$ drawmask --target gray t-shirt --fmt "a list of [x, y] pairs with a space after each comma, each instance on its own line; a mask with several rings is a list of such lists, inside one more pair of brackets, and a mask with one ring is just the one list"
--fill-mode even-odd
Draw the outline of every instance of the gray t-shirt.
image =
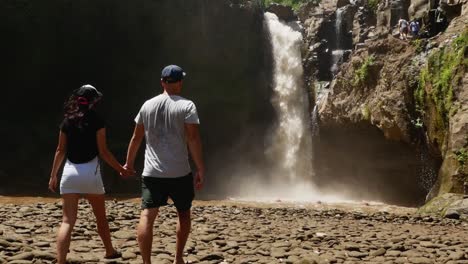
[[188, 154], [184, 124], [199, 124], [199, 120], [196, 108], [193, 102], [177, 95], [168, 95], [163, 93], [149, 100], [144, 103], [135, 119], [136, 124], [144, 124], [146, 142], [144, 170], [141, 176], [164, 178], [175, 178], [185, 176], [191, 171], [188, 158]]

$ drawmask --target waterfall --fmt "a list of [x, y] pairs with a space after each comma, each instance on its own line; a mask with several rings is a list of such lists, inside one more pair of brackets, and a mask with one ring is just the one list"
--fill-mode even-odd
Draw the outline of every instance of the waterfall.
[[[271, 102], [276, 112], [276, 120], [271, 130], [268, 143], [265, 149], [266, 163], [265, 167], [252, 170], [239, 168], [240, 173], [251, 175], [246, 180], [239, 182], [235, 176], [233, 183], [239, 187], [237, 194], [241, 199], [254, 200], [265, 200], [324, 201], [341, 201], [343, 197], [318, 191], [313, 183], [314, 173], [312, 162], [312, 130], [315, 122], [309, 113], [309, 96], [304, 85], [301, 49], [302, 41], [302, 34], [296, 30], [299, 24], [288, 24], [279, 20], [277, 16], [271, 13], [265, 13], [265, 23], [269, 31], [274, 62], [273, 75], [273, 85]], [[315, 108], [315, 118], [317, 118], [317, 108]], [[231, 190], [234, 185], [230, 185]], [[248, 167], [247, 163], [244, 167]]]
[[343, 25], [343, 14], [345, 9], [344, 8], [346, 7], [341, 7], [336, 10], [335, 27], [335, 36], [336, 42], [335, 47], [336, 47], [332, 52], [332, 65], [330, 69], [330, 71], [334, 77], [336, 75], [338, 71], [338, 67], [341, 62], [344, 52], [344, 45], [342, 37], [343, 31], [342, 33]]
[[336, 43], [336, 49], [342, 49], [342, 42], [341, 38], [342, 32], [342, 18], [344, 9], [343, 8], [338, 8], [336, 11], [335, 27]]
[[312, 172], [311, 155], [311, 135], [309, 123], [310, 120], [308, 112], [309, 107], [308, 96], [303, 84], [303, 72], [301, 52], [302, 37], [301, 33], [293, 30], [292, 27], [284, 23], [280, 22], [277, 16], [271, 13], [266, 13], [265, 16], [270, 33], [274, 59], [274, 83], [272, 103], [276, 111], [278, 118], [278, 123], [272, 135], [273, 143], [267, 151], [275, 162], [278, 167], [276, 171], [284, 178], [286, 174], [290, 180], [294, 180], [298, 178], [309, 179]]
[[336, 75], [339, 69], [338, 67], [341, 62], [344, 52], [344, 50], [333, 50], [332, 53], [332, 65], [330, 70], [334, 76]]

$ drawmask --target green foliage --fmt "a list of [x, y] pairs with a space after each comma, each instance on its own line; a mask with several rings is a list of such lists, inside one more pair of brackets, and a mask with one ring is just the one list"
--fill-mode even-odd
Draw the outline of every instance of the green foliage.
[[468, 149], [462, 148], [454, 152], [456, 159], [463, 168], [468, 162]]
[[425, 97], [426, 91], [425, 93], [426, 82], [430, 82], [429, 77], [429, 72], [427, 68], [423, 68], [420, 73], [419, 81], [417, 89], [414, 92], [414, 96], [416, 104], [416, 110], [419, 112], [424, 113]]
[[353, 85], [364, 84], [368, 79], [370, 75], [369, 74], [369, 68], [374, 64], [375, 58], [372, 54], [371, 56], [368, 56], [361, 65], [355, 72], [354, 80], [353, 81]]
[[321, 0], [262, 0], [265, 7], [267, 7], [272, 4], [274, 3], [281, 4], [286, 6], [290, 6], [294, 9], [293, 10], [297, 11], [302, 4], [310, 2], [315, 2], [313, 3], [319, 4]]
[[368, 0], [367, 3], [367, 7], [374, 12], [376, 11], [379, 3], [379, 0]]
[[428, 59], [427, 65], [421, 70], [419, 78], [419, 83], [417, 88], [414, 92], [414, 96], [416, 104], [416, 109], [420, 111], [424, 111], [426, 100], [431, 100], [435, 104], [437, 111], [445, 125], [448, 123], [450, 113], [454, 113], [451, 110], [453, 99], [453, 84], [458, 82], [462, 75], [459, 71], [464, 72], [463, 65], [467, 67], [468, 63], [465, 54], [468, 43], [468, 30], [464, 30], [466, 31], [453, 41], [451, 46], [442, 48], [431, 55]]
[[411, 40], [411, 45], [415, 47], [417, 53], [421, 53], [423, 50], [424, 52], [424, 50], [426, 43], [424, 40], [420, 39], [416, 39], [412, 41]]
[[411, 123], [417, 128], [423, 128], [424, 125], [421, 119], [421, 118], [418, 117], [416, 120], [411, 120]]
[[363, 120], [369, 121], [370, 120], [371, 112], [368, 105], [365, 104], [361, 109], [361, 113], [363, 118]]

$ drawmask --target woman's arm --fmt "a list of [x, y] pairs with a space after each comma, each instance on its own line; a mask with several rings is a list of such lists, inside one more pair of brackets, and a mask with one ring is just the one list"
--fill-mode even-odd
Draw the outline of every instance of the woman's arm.
[[67, 138], [66, 134], [60, 131], [59, 136], [59, 140], [54, 159], [51, 173], [49, 183], [49, 190], [55, 192], [57, 184], [57, 176], [59, 169], [61, 166], [65, 157], [66, 153], [67, 142]]
[[128, 175], [127, 171], [115, 158], [113, 154], [109, 151], [107, 147], [106, 136], [106, 128], [102, 128], [97, 131], [97, 142], [99, 154], [99, 156], [115, 170], [121, 174], [124, 175]]

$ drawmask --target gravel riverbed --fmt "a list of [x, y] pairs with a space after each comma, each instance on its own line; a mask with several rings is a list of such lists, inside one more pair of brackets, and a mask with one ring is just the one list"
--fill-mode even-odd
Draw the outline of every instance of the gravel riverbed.
[[[376, 204], [338, 204], [281, 202], [263, 203], [262, 202], [226, 201], [194, 202], [192, 218], [192, 231], [186, 247], [186, 261], [191, 263], [396, 263], [468, 263], [468, 226], [465, 221], [415, 215], [416, 209]], [[6, 201], [0, 199], [0, 263], [54, 263], [55, 253], [55, 236], [62, 217], [60, 200], [51, 199], [43, 201], [21, 202], [15, 203], [14, 199]], [[141, 263], [135, 230], [140, 212], [138, 200], [110, 200], [106, 202], [108, 217], [115, 247], [123, 253], [122, 257], [114, 260], [105, 260], [103, 246], [97, 234], [94, 217], [87, 202], [82, 200], [79, 206], [79, 215], [72, 237], [70, 252], [68, 258], [70, 263]], [[161, 208], [160, 217], [156, 220], [152, 255], [155, 263], [172, 263], [175, 246], [176, 211], [173, 206]]]

